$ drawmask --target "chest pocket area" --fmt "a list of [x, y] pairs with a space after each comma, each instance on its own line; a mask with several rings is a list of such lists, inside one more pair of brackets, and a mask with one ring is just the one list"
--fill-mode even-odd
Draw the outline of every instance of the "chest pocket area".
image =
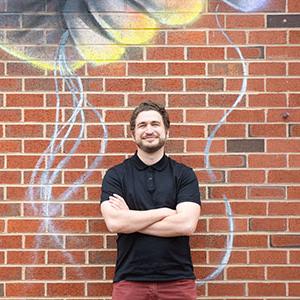
[[156, 173], [155, 184], [156, 188], [153, 194], [153, 201], [154, 205], [158, 208], [163, 207], [169, 207], [167, 208], [175, 209], [177, 204], [176, 199], [176, 187], [175, 183], [172, 179], [171, 177], [165, 178], [160, 178], [159, 173]]

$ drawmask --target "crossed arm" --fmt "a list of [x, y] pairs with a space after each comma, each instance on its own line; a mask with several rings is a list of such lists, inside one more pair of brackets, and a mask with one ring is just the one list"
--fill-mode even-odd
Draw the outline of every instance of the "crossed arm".
[[150, 235], [166, 237], [190, 235], [195, 231], [200, 213], [200, 207], [198, 204], [191, 202], [184, 202], [177, 205], [176, 210], [174, 210], [167, 208], [161, 208], [148, 210], [144, 211], [130, 210], [122, 197], [115, 194], [109, 197], [109, 200], [102, 203], [101, 208], [102, 214], [109, 231], [116, 233], [129, 233], [138, 232]]

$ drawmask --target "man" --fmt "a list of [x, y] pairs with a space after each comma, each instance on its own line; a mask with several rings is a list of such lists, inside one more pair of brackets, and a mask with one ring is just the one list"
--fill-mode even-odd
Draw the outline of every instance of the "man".
[[165, 155], [165, 146], [170, 125], [169, 117], [164, 107], [152, 102], [143, 102], [133, 112], [130, 122], [132, 136], [137, 146], [137, 151], [133, 156], [122, 163], [108, 170], [103, 180], [101, 202], [101, 210], [109, 232], [118, 233], [117, 246], [117, 259], [113, 290], [113, 300], [148, 300], [152, 299], [165, 300], [196, 300], [195, 278], [190, 254], [189, 237], [195, 230], [200, 213], [200, 198], [198, 182], [192, 169], [171, 159]]

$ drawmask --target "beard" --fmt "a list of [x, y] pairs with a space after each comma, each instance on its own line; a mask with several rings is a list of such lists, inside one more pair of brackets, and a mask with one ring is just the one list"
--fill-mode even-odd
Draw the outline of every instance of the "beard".
[[143, 139], [140, 140], [136, 143], [138, 147], [142, 150], [147, 153], [154, 153], [162, 148], [166, 143], [166, 138], [159, 138], [158, 143], [151, 145], [153, 144], [145, 144]]

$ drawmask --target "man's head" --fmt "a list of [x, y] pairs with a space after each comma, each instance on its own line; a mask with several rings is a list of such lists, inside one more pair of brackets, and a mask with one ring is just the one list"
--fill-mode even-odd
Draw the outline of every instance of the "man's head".
[[133, 112], [130, 121], [130, 128], [134, 139], [138, 147], [142, 150], [147, 153], [153, 153], [161, 149], [165, 145], [170, 124], [169, 117], [167, 112], [164, 107], [160, 105], [150, 101], [141, 103]]

